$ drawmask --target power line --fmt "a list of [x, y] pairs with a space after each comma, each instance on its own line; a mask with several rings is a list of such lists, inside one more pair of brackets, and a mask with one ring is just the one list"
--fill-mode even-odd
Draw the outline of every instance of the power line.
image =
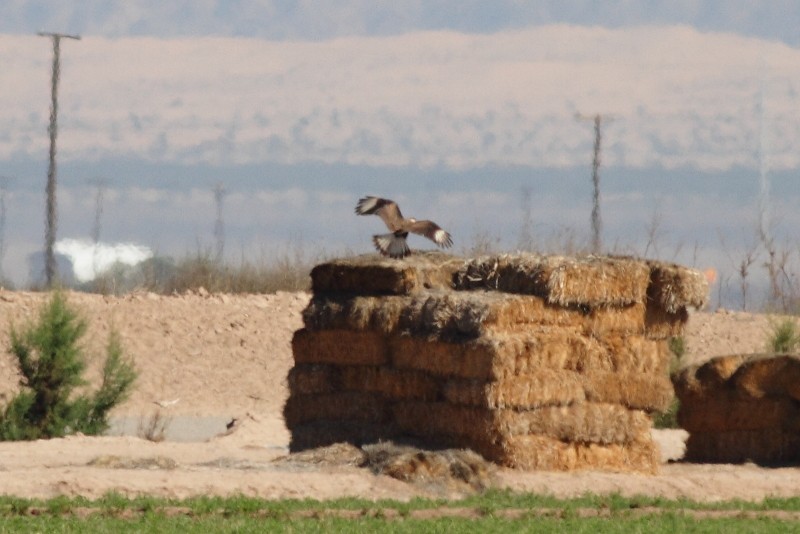
[[38, 36], [51, 37], [53, 45], [53, 57], [51, 83], [51, 98], [50, 121], [48, 130], [50, 139], [49, 162], [46, 190], [46, 219], [45, 242], [45, 270], [47, 287], [52, 289], [56, 276], [56, 264], [54, 249], [57, 222], [55, 193], [56, 189], [56, 147], [58, 103], [57, 94], [60, 75], [60, 42], [62, 38], [80, 40], [81, 36], [46, 32], [38, 32]]

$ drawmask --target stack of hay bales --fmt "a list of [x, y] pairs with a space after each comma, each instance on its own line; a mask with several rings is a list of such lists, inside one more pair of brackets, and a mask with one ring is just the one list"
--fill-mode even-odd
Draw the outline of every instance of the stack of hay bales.
[[652, 472], [657, 469], [658, 452], [651, 438], [649, 412], [666, 409], [674, 395], [668, 375], [670, 356], [665, 339], [680, 334], [688, 318], [686, 306], [703, 306], [708, 286], [700, 273], [672, 265], [609, 257], [566, 258], [531, 255], [493, 256], [467, 260], [434, 253], [414, 255], [400, 262], [371, 256], [334, 261], [316, 266], [312, 272], [313, 298], [304, 313], [304, 326], [293, 337], [294, 366], [289, 375], [290, 395], [284, 412], [293, 451], [343, 441], [358, 443], [411, 437], [425, 445], [469, 448], [502, 465], [530, 469], [572, 469], [587, 468]]
[[690, 461], [732, 463], [751, 461], [760, 464], [770, 465], [800, 462], [800, 357], [793, 355], [732, 355], [714, 358], [708, 362], [683, 369], [675, 381], [675, 389], [681, 403], [678, 413], [678, 421], [689, 433], [685, 458]]

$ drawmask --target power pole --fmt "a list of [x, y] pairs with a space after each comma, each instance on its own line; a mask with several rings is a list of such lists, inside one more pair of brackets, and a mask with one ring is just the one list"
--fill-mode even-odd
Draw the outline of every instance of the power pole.
[[224, 248], [224, 233], [223, 210], [223, 202], [226, 191], [223, 184], [220, 182], [215, 185], [213, 189], [215, 200], [217, 216], [215, 221], [214, 232], [216, 246], [215, 261], [218, 265], [222, 264]]
[[0, 176], [0, 287], [4, 282], [4, 277], [2, 264], [5, 253], [5, 236], [6, 214], [6, 198], [8, 186], [11, 179], [9, 176]]
[[45, 270], [47, 287], [52, 289], [56, 276], [56, 262], [54, 252], [57, 219], [56, 212], [56, 158], [57, 118], [58, 107], [57, 94], [60, 72], [60, 39], [65, 38], [79, 40], [81, 36], [56, 33], [41, 32], [37, 35], [52, 38], [53, 46], [53, 58], [51, 84], [51, 98], [50, 121], [48, 130], [50, 138], [49, 161], [48, 175], [46, 189], [46, 220], [45, 243]]
[[576, 114], [577, 120], [592, 121], [594, 125], [595, 136], [592, 171], [593, 195], [593, 204], [591, 216], [592, 238], [592, 253], [599, 254], [602, 247], [601, 234], [602, 224], [600, 212], [600, 184], [599, 169], [601, 162], [601, 143], [602, 137], [601, 126], [604, 119], [611, 120], [611, 119], [600, 114], [592, 116], [587, 116], [580, 114]]
[[95, 196], [95, 209], [94, 222], [92, 227], [91, 234], [93, 249], [93, 269], [95, 278], [98, 272], [98, 259], [101, 225], [101, 220], [103, 212], [103, 204], [107, 182], [105, 178], [101, 177], [97, 177], [92, 179], [88, 180], [89, 184], [94, 185], [96, 189]]

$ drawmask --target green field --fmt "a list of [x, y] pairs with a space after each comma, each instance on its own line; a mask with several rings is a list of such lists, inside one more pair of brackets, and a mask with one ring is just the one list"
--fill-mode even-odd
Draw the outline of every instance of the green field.
[[296, 500], [272, 501], [241, 497], [223, 498], [199, 498], [181, 501], [151, 498], [130, 499], [112, 494], [98, 500], [57, 498], [45, 501], [0, 497], [0, 532], [371, 532], [587, 532], [654, 533], [667, 532], [800, 532], [800, 499], [768, 499], [759, 503], [731, 502], [708, 504], [679, 500], [590, 496], [566, 500], [500, 491], [491, 491], [481, 495], [455, 501], [416, 499], [409, 502], [345, 499], [332, 501]]

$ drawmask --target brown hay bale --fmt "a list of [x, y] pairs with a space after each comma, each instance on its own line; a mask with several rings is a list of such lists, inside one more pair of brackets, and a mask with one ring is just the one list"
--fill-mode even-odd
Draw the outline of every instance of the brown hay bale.
[[753, 398], [761, 398], [765, 396], [779, 396], [788, 395], [795, 399], [800, 401], [800, 357], [795, 355], [761, 355], [753, 357], [741, 365], [731, 377], [734, 387], [739, 391]]
[[647, 261], [650, 268], [650, 279], [647, 294], [648, 300], [655, 303], [657, 307], [673, 315], [690, 306], [700, 310], [706, 306], [709, 292], [708, 282], [702, 272], [674, 264], [655, 261]]
[[329, 363], [343, 365], [380, 365], [386, 362], [388, 358], [388, 348], [386, 339], [378, 333], [341, 330], [310, 331], [304, 328], [296, 331], [293, 336], [292, 341], [293, 356], [296, 363]]
[[585, 401], [600, 403], [620, 404], [630, 409], [650, 411], [666, 410], [673, 398], [673, 387], [667, 375], [655, 376], [643, 373], [622, 373], [592, 370], [580, 372], [542, 368], [523, 375], [492, 381], [452, 379], [446, 382], [443, 389], [444, 399], [453, 404], [473, 406], [489, 409], [513, 408], [518, 409], [529, 409], [546, 406], [562, 406]]
[[800, 431], [800, 409], [793, 400], [786, 396], [779, 397], [749, 398], [733, 390], [718, 390], [708, 394], [683, 396], [677, 416], [680, 426], [690, 432], [752, 431], [766, 429], [776, 429]]
[[680, 371], [673, 379], [676, 394], [682, 402], [684, 398], [698, 395], [703, 396], [715, 391], [729, 389], [733, 386], [727, 382], [742, 364], [749, 359], [749, 355], [730, 355], [713, 358], [701, 364], [689, 366]]
[[404, 296], [386, 296], [382, 297], [368, 296], [356, 296], [326, 295], [313, 297], [303, 312], [303, 318], [305, 327], [310, 330], [344, 329], [357, 330], [369, 330], [386, 334], [397, 331], [401, 315], [412, 299]]
[[388, 342], [392, 365], [397, 368], [416, 369], [438, 376], [479, 379], [484, 381], [502, 380], [521, 375], [534, 373], [541, 369], [582, 371], [595, 370], [665, 374], [669, 361], [669, 355], [661, 342], [650, 341], [640, 336], [614, 336], [600, 341], [569, 328], [541, 327], [531, 329], [524, 333], [503, 334], [493, 333], [472, 341], [461, 343], [425, 340], [408, 336], [391, 337]]
[[685, 327], [689, 318], [689, 314], [685, 307], [674, 313], [669, 312], [658, 306], [652, 301], [648, 301], [645, 307], [645, 314], [644, 318], [645, 328], [645, 334], [648, 338], [658, 340], [663, 340], [673, 337], [683, 335]]
[[505, 255], [484, 256], [467, 261], [454, 275], [454, 285], [456, 290], [488, 289], [505, 292], [535, 295], [545, 298], [548, 303], [564, 306], [578, 305], [599, 306], [620, 306], [644, 302], [651, 271], [644, 262], [626, 258], [598, 257], [594, 256], [578, 257], [543, 256], [531, 254]]
[[451, 288], [453, 274], [464, 261], [460, 258], [437, 252], [422, 252], [413, 254], [402, 260], [389, 259], [375, 254], [338, 259], [317, 265], [311, 270], [312, 288], [313, 294], [332, 293], [345, 293], [363, 295], [405, 295], [428, 288]]
[[300, 425], [314, 421], [325, 420], [353, 420], [368, 423], [380, 423], [388, 421], [389, 411], [386, 401], [379, 395], [370, 393], [346, 391], [325, 394], [305, 395], [292, 394], [288, 398], [283, 411], [284, 419], [287, 427], [291, 430]]
[[396, 438], [398, 431], [391, 423], [369, 423], [362, 420], [340, 420], [318, 420], [291, 427], [291, 437], [289, 447], [291, 452], [299, 451], [332, 445], [338, 443], [350, 443], [356, 446], [360, 446], [366, 443], [373, 443]]
[[550, 369], [539, 369], [525, 375], [513, 377], [498, 381], [487, 381], [471, 379], [453, 379], [446, 382], [443, 389], [444, 399], [452, 404], [472, 406], [490, 409], [514, 408], [525, 409], [554, 405], [565, 405], [586, 400], [579, 374]]
[[788, 432], [779, 429], [741, 430], [735, 430], [723, 432], [691, 432], [688, 437], [684, 459], [691, 462], [716, 463], [735, 463], [752, 462], [763, 465], [795, 464], [800, 461], [800, 435], [796, 432]]
[[579, 328], [588, 335], [600, 337], [613, 333], [624, 334], [645, 334], [646, 306], [640, 303], [621, 307], [598, 307], [574, 306], [566, 308], [550, 304], [540, 297], [479, 291], [473, 292], [448, 293], [440, 291], [427, 291], [411, 296], [365, 297], [321, 296], [313, 298], [303, 313], [305, 327], [310, 330], [343, 329], [377, 331], [385, 334], [404, 333], [424, 337], [457, 340], [475, 338], [492, 331], [518, 330], [536, 325], [567, 326]]
[[290, 392], [294, 394], [303, 394], [307, 395], [348, 391], [379, 393], [387, 399], [403, 399], [434, 400], [439, 396], [440, 380], [418, 371], [408, 370], [399, 370], [381, 366], [346, 366], [311, 364], [297, 364], [290, 370], [288, 379]]
[[623, 444], [607, 444], [567, 442], [546, 436], [528, 435], [508, 438], [494, 451], [489, 452], [500, 464], [513, 468], [531, 470], [571, 471], [578, 470], [596, 470], [616, 472], [633, 472], [645, 474], [655, 474], [659, 472], [660, 454], [657, 446], [648, 436]]
[[379, 393], [387, 399], [406, 399], [433, 400], [438, 397], [440, 388], [438, 380], [422, 372], [406, 370], [398, 370], [386, 367], [348, 367], [341, 369], [342, 385], [343, 389]]
[[289, 372], [287, 378], [290, 394], [295, 395], [308, 395], [330, 393], [341, 390], [341, 382], [339, 374], [339, 367], [325, 364], [296, 364]]
[[649, 412], [666, 410], [670, 405], [674, 397], [674, 392], [672, 384], [666, 373], [653, 374], [647, 373], [602, 371], [590, 370], [581, 374], [581, 385], [585, 393], [586, 400], [590, 402], [618, 404], [634, 410], [644, 410]]
[[476, 443], [495, 443], [512, 436], [531, 434], [543, 435], [567, 441], [602, 443], [625, 443], [633, 440], [651, 427], [650, 419], [645, 412], [629, 410], [618, 405], [595, 403], [583, 403], [566, 406], [545, 407], [521, 411], [504, 409], [492, 410], [443, 403], [399, 402], [393, 406], [394, 420], [402, 430], [414, 436], [436, 439], [441, 436], [462, 437], [465, 441], [461, 446], [471, 447]]

